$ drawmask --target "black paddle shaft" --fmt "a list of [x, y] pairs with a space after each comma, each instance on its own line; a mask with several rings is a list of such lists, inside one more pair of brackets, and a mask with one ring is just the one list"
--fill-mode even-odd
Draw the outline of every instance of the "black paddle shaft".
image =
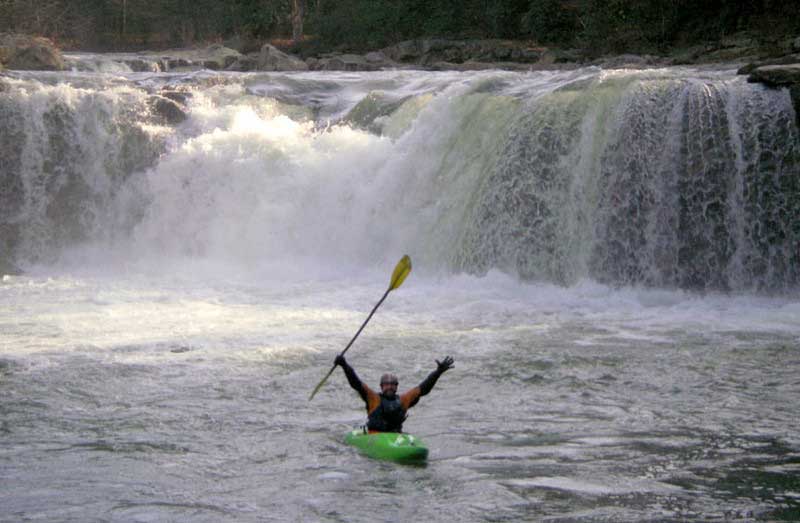
[[343, 356], [352, 345], [356, 339], [358, 337], [378, 308], [383, 302], [387, 297], [389, 293], [392, 289], [390, 287], [379, 301], [374, 307], [369, 315], [351, 340], [348, 344], [339, 355]]

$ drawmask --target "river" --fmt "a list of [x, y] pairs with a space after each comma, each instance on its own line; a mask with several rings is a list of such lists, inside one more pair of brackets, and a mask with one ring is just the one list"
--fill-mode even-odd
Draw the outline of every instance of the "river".
[[[749, 84], [729, 70], [693, 70], [436, 73], [397, 71], [374, 73], [134, 73], [91, 56], [95, 70], [58, 73], [5, 72], [0, 78], [0, 158], [4, 167], [0, 243], [23, 274], [3, 276], [0, 289], [0, 521], [475, 521], [794, 521], [800, 517], [800, 301], [798, 293], [800, 147], [788, 94]], [[387, 370], [399, 375], [401, 390], [417, 385], [448, 354], [456, 364], [412, 411], [404, 426], [431, 449], [426, 466], [407, 466], [371, 460], [343, 443], [343, 434], [366, 418], [361, 401], [338, 370], [311, 403], [307, 397], [386, 289], [395, 262], [407, 252], [415, 265], [406, 282], [389, 296], [347, 355], [360, 377], [373, 386]], [[178, 92], [188, 118], [168, 125], [152, 109], [153, 96]]]

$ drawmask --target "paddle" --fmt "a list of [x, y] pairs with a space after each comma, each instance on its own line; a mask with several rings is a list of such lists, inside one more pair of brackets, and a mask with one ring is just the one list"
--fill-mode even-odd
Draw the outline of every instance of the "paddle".
[[[383, 296], [374, 307], [364, 322], [354, 336], [341, 353], [341, 356], [345, 354], [365, 327], [378, 308], [383, 302], [391, 291], [398, 288], [403, 282], [410, 272], [412, 267], [410, 259], [408, 255], [404, 255], [395, 267], [391, 278], [389, 287]], [[316, 386], [309, 397], [310, 402], [315, 395], [322, 387], [335, 370], [336, 366], [335, 364], [325, 376]]]

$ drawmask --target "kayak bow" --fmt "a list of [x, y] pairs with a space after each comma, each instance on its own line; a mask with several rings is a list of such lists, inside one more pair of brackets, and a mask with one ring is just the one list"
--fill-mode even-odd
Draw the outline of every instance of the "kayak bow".
[[421, 440], [410, 434], [391, 432], [384, 432], [366, 433], [362, 427], [348, 432], [345, 437], [345, 442], [357, 448], [363, 453], [371, 458], [401, 462], [421, 462], [427, 459], [428, 450]]

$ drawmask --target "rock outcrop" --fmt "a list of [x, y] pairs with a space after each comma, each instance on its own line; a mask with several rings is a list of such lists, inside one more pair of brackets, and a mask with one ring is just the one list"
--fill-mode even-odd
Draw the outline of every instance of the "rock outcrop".
[[458, 40], [436, 39], [418, 39], [401, 42], [395, 45], [385, 48], [381, 52], [392, 61], [404, 64], [427, 66], [432, 64], [451, 63], [455, 64], [474, 63], [525, 63], [530, 64], [538, 62], [546, 49], [523, 42], [500, 40]]
[[165, 123], [172, 125], [180, 124], [188, 118], [185, 108], [182, 103], [176, 100], [174, 96], [166, 96], [173, 93], [162, 93], [162, 95], [154, 95], [149, 98], [148, 102], [150, 106], [152, 113]]
[[57, 71], [65, 69], [65, 63], [61, 53], [50, 40], [46, 38], [17, 34], [1, 33], [0, 38], [0, 69], [4, 68], [12, 70], [52, 70]]
[[748, 78], [749, 81], [763, 83], [773, 87], [777, 87], [790, 86], [800, 84], [800, 59], [797, 63], [780, 65], [766, 65], [757, 67], [753, 69]]
[[304, 71], [309, 69], [308, 64], [299, 58], [285, 53], [281, 51], [269, 44], [265, 44], [261, 49], [258, 60], [257, 69], [261, 71]]
[[795, 111], [797, 125], [800, 129], [800, 60], [798, 63], [779, 65], [766, 65], [754, 68], [748, 77], [748, 81], [762, 83], [771, 87], [778, 88], [788, 88], [789, 92]]

